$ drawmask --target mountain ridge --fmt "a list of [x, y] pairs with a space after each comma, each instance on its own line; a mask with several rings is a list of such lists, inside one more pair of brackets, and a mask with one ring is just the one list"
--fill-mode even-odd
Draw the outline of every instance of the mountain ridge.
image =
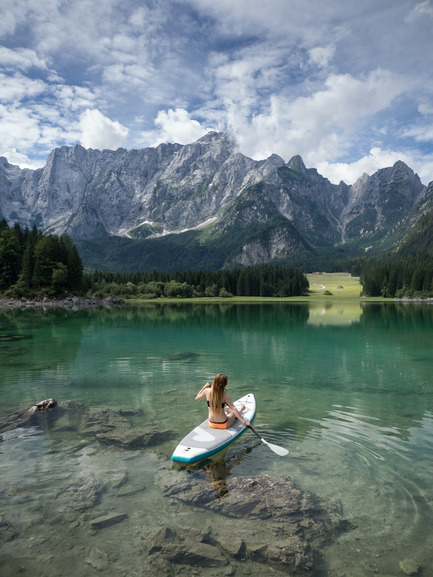
[[68, 234], [83, 246], [92, 239], [109, 239], [114, 236], [135, 239], [144, 251], [158, 251], [158, 242], [176, 233], [180, 238], [164, 241], [167, 246], [172, 242], [182, 251], [182, 237], [192, 253], [221, 250], [223, 254], [214, 261], [221, 267], [276, 261], [289, 261], [294, 255], [313, 254], [325, 250], [343, 251], [348, 254], [371, 250], [396, 249], [421, 216], [433, 208], [433, 188], [422, 184], [418, 176], [403, 161], [397, 161], [392, 167], [381, 169], [370, 176], [364, 174], [352, 185], [331, 183], [314, 168], [307, 168], [298, 154], [286, 162], [276, 154], [258, 162], [241, 154], [234, 139], [227, 134], [211, 132], [190, 145], [162, 144], [155, 148], [104, 150], [85, 149], [81, 146], [56, 148], [50, 153], [45, 167], [35, 170], [21, 169], [0, 158], [0, 217], [27, 227], [35, 225], [47, 233]]

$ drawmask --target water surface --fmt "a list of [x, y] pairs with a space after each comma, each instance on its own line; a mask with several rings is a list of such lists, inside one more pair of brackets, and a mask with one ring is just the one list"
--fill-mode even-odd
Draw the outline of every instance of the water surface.
[[[364, 576], [402, 574], [400, 563], [410, 561], [418, 566], [423, 577], [433, 576], [433, 354], [433, 306], [417, 304], [310, 305], [301, 303], [196, 305], [150, 303], [142, 306], [72, 312], [11, 310], [0, 312], [0, 417], [24, 409], [45, 398], [78, 402], [87, 407], [124, 408], [141, 415], [141, 425], [173, 430], [179, 439], [206, 416], [205, 404], [193, 402], [196, 392], [219, 371], [229, 375], [229, 391], [234, 399], [253, 391], [259, 404], [255, 428], [269, 441], [289, 448], [289, 457], [279, 458], [248, 432], [224, 454], [228, 475], [262, 475], [276, 473], [290, 476], [299, 486], [316, 494], [324, 503], [338, 503], [351, 528], [334, 539], [322, 551], [325, 561], [313, 574]], [[144, 532], [162, 525], [209, 522], [206, 514], [165, 500], [158, 475], [172, 468], [170, 457], [176, 441], [170, 438], [151, 450], [124, 450], [95, 443], [82, 445], [65, 431], [51, 434], [29, 428], [4, 433], [1, 444], [0, 515], [15, 531], [14, 538], [1, 542], [0, 561], [10, 575], [132, 575], [149, 571], [139, 545]], [[98, 504], [78, 519], [62, 506], [62, 490], [71, 479], [88, 471], [104, 479], [107, 488]], [[90, 532], [86, 520], [118, 508], [119, 474], [127, 475], [129, 491], [122, 496], [122, 507], [129, 519], [103, 531]], [[200, 569], [200, 575], [219, 575], [218, 570]], [[109, 487], [117, 489], [115, 502]]]

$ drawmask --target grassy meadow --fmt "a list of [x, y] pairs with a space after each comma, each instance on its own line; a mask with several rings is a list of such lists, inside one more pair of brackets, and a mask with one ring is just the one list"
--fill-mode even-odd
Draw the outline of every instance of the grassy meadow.
[[[337, 299], [359, 299], [362, 291], [362, 287], [360, 284], [358, 277], [353, 277], [348, 273], [321, 273], [319, 274], [307, 274], [310, 287], [310, 299], [324, 298]], [[325, 294], [325, 291], [329, 291], [332, 295]]]

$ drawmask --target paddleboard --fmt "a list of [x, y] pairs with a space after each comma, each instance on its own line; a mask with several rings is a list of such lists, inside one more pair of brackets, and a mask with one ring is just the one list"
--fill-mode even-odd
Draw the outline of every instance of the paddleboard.
[[[185, 463], [194, 463], [204, 459], [213, 455], [226, 447], [236, 440], [247, 428], [237, 418], [230, 428], [226, 429], [216, 429], [210, 428], [207, 419], [196, 427], [185, 437], [180, 442], [174, 451], [172, 457], [173, 461]], [[243, 418], [251, 422], [253, 421], [256, 411], [256, 402], [253, 394], [248, 394], [234, 402], [235, 408], [240, 408], [242, 404], [246, 407], [242, 414]]]

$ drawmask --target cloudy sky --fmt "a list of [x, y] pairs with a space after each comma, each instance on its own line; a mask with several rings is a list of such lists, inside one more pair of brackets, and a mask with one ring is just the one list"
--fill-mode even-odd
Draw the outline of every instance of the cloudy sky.
[[258, 160], [276, 152], [286, 160], [299, 153], [308, 167], [315, 167], [332, 181], [352, 183], [365, 172], [370, 174], [401, 159], [414, 169], [426, 184], [433, 180], [433, 0], [187, 0], [2, 0], [0, 10], [0, 155], [23, 167], [43, 167], [50, 151], [58, 146], [80, 144], [87, 148], [143, 148], [165, 142], [192, 143], [210, 130], [229, 132], [236, 138], [241, 152]]

